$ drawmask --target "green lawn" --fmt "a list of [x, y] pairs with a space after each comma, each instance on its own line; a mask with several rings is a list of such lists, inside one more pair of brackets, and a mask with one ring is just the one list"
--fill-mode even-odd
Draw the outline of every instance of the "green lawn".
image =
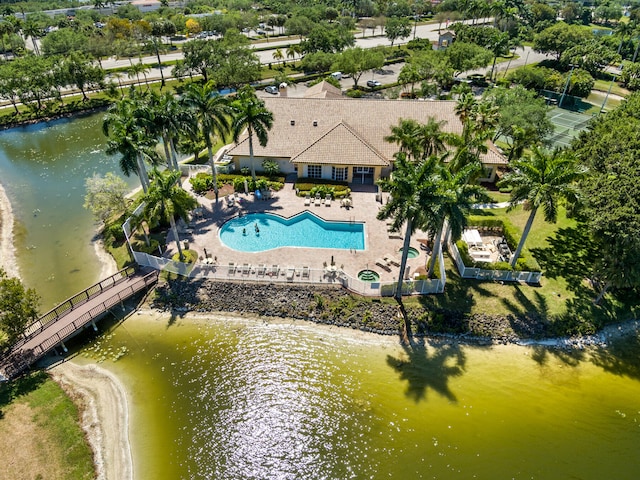
[[597, 79], [594, 84], [592, 91], [596, 91], [603, 92], [603, 95], [607, 93], [611, 86], [611, 94], [617, 95], [625, 97], [630, 94], [629, 90], [623, 87], [618, 83], [614, 82], [612, 88], [610, 80]]
[[[565, 210], [561, 207], [556, 225], [545, 222], [541, 211], [537, 214], [525, 245], [524, 254], [534, 256], [544, 271], [540, 286], [521, 284], [461, 279], [451, 259], [446, 259], [447, 282], [444, 294], [429, 296], [421, 299], [413, 298], [408, 300], [408, 304], [421, 305], [427, 309], [440, 308], [471, 314], [508, 315], [536, 314], [543, 321], [549, 322], [551, 332], [559, 336], [592, 333], [603, 325], [634, 317], [633, 306], [638, 300], [612, 297], [608, 294], [598, 307], [592, 303], [597, 294], [586, 279], [597, 251], [590, 249], [587, 233], [577, 228], [577, 221], [567, 218]], [[530, 212], [520, 206], [507, 214], [506, 209], [483, 210], [482, 215], [497, 218], [506, 218], [522, 231]]]
[[17, 478], [82, 480], [95, 478], [92, 452], [86, 442], [84, 433], [80, 426], [78, 409], [60, 387], [43, 372], [35, 372], [12, 382], [0, 384], [0, 437], [6, 440], [0, 446], [0, 464], [2, 464], [2, 478]]

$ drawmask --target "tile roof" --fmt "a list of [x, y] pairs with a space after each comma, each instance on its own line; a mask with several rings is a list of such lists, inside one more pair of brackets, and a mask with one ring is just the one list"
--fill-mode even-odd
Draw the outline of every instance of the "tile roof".
[[292, 163], [313, 164], [348, 165], [375, 166], [389, 166], [389, 161], [346, 123], [340, 122], [318, 139], [291, 159]]
[[340, 88], [338, 88], [323, 80], [323, 81], [319, 83], [308, 88], [304, 94], [304, 98], [342, 98], [342, 92]]
[[[431, 117], [438, 121], [444, 121], [443, 131], [461, 134], [462, 125], [454, 110], [456, 101], [432, 101], [382, 100], [339, 98], [291, 98], [269, 97], [264, 99], [266, 108], [273, 112], [274, 120], [267, 145], [263, 147], [254, 141], [254, 155], [259, 157], [304, 158], [301, 154], [315, 144], [314, 153], [317, 159], [322, 156], [315, 150], [321, 146], [329, 148], [329, 141], [317, 142], [342, 122], [355, 136], [368, 145], [389, 163], [399, 147], [383, 140], [391, 133], [391, 126], [397, 125], [400, 119], [411, 118], [425, 124]], [[249, 156], [249, 151], [246, 132], [237, 144], [227, 152], [231, 155]], [[499, 163], [497, 159], [502, 156], [493, 148], [488, 155], [483, 156], [483, 162], [489, 164]], [[353, 138], [342, 131], [334, 134], [331, 138], [336, 138], [339, 134], [353, 142]], [[357, 164], [362, 164], [353, 156], [350, 162]]]

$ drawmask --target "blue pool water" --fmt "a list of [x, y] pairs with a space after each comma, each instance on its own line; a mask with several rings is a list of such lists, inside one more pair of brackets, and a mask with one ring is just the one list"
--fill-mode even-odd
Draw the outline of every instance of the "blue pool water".
[[344, 222], [326, 221], [308, 211], [306, 211], [287, 219], [276, 215], [264, 213], [252, 214], [230, 220], [223, 225], [220, 231], [220, 238], [223, 244], [235, 250], [249, 252], [259, 252], [284, 247], [325, 248], [364, 250], [365, 245], [364, 236], [364, 224], [359, 222]]

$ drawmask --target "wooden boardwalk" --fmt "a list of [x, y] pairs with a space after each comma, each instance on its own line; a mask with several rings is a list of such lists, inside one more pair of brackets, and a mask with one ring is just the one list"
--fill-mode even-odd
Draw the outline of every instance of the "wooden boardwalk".
[[149, 269], [136, 269], [131, 267], [103, 280], [64, 302], [27, 327], [24, 337], [1, 354], [0, 363], [0, 377], [13, 378], [29, 367], [56, 346], [60, 346], [65, 350], [64, 341], [73, 336], [87, 325], [95, 326], [94, 321], [114, 306], [156, 283], [159, 271]]

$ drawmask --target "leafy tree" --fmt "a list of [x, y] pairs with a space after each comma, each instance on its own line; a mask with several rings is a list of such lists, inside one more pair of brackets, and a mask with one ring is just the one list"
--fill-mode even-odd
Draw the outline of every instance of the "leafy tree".
[[266, 147], [268, 140], [268, 132], [271, 128], [273, 124], [273, 114], [265, 106], [264, 101], [257, 97], [252, 87], [246, 86], [238, 92], [236, 100], [232, 102], [231, 109], [233, 116], [231, 128], [234, 140], [237, 143], [241, 134], [247, 129], [250, 155], [251, 172], [254, 183], [256, 179], [253, 149], [253, 134], [255, 133], [261, 146]]
[[103, 70], [96, 65], [92, 64], [91, 60], [79, 52], [73, 52], [64, 59], [62, 64], [67, 78], [70, 85], [74, 85], [82, 92], [84, 102], [88, 100], [86, 93], [87, 88], [95, 88], [102, 87], [104, 83], [105, 74]]
[[84, 33], [68, 28], [62, 28], [46, 35], [41, 42], [42, 50], [43, 54], [48, 56], [53, 55], [64, 55], [69, 54], [72, 52], [81, 52], [85, 50], [89, 38]]
[[103, 176], [95, 174], [85, 180], [86, 194], [84, 200], [84, 208], [89, 209], [97, 220], [104, 223], [111, 217], [116, 214], [124, 212], [127, 205], [126, 195], [128, 192], [129, 188], [126, 182], [112, 172], [108, 172]]
[[284, 27], [288, 35], [298, 35], [301, 39], [309, 34], [315, 26], [314, 22], [304, 15], [298, 16], [293, 16], [285, 21]]
[[328, 72], [336, 59], [336, 54], [321, 52], [314, 52], [306, 55], [302, 58], [301, 67], [304, 72]]
[[561, 92], [566, 82], [566, 78], [559, 72], [553, 69], [531, 65], [519, 68], [508, 74], [507, 81], [521, 85], [525, 88], [535, 90], [546, 89], [558, 92]]
[[612, 49], [598, 42], [590, 42], [592, 43], [579, 44], [565, 50], [562, 54], [559, 62], [567, 69], [571, 64], [586, 71], [593, 76], [595, 76], [606, 67], [611, 64], [616, 64], [621, 61], [621, 57]]
[[34, 289], [26, 289], [19, 279], [14, 277], [9, 277], [4, 270], [0, 267], [0, 327], [7, 336], [9, 342], [13, 343], [22, 335], [26, 327], [38, 318], [38, 306], [40, 299]]
[[339, 52], [348, 47], [352, 47], [355, 43], [353, 33], [349, 29], [338, 24], [327, 25], [323, 24], [317, 24], [309, 33], [306, 39], [301, 44], [301, 49], [307, 53], [321, 52], [334, 53]]
[[574, 146], [576, 154], [589, 169], [589, 175], [583, 179], [581, 186], [584, 196], [584, 208], [581, 212], [601, 256], [596, 260], [594, 285], [598, 292], [596, 302], [600, 301], [610, 288], [640, 288], [640, 184], [637, 179], [640, 174], [640, 138], [638, 134], [640, 127], [640, 94], [634, 93], [616, 109], [597, 118], [587, 131], [583, 132]]
[[180, 175], [180, 171], [169, 171], [161, 173], [156, 170], [153, 176], [153, 181], [150, 186], [148, 192], [144, 195], [142, 200], [145, 202], [144, 216], [149, 219], [154, 219], [158, 221], [168, 221], [170, 225], [178, 250], [180, 262], [184, 258], [175, 221], [176, 217], [186, 219], [189, 212], [195, 208], [198, 204], [195, 198], [179, 186]]
[[390, 40], [392, 47], [396, 40], [400, 39], [401, 40], [410, 37], [412, 27], [409, 19], [404, 17], [392, 17], [387, 19], [385, 26], [385, 33], [386, 37]]
[[493, 57], [492, 52], [475, 44], [463, 42], [455, 42], [447, 48], [445, 55], [454, 71], [454, 76], [457, 77], [462, 72], [488, 66]]
[[567, 92], [568, 94], [584, 98], [588, 97], [590, 94], [595, 82], [594, 78], [586, 71], [581, 69], [575, 69], [571, 75]]
[[535, 92], [528, 90], [521, 86], [516, 86], [512, 88], [496, 87], [485, 92], [483, 100], [488, 101], [497, 106], [499, 111], [498, 124], [493, 137], [494, 142], [501, 136], [510, 144], [509, 161], [514, 159], [517, 152], [524, 148], [528, 148], [541, 142], [553, 131], [553, 125], [548, 117], [548, 108], [543, 98], [538, 97]]
[[577, 45], [593, 41], [593, 35], [589, 29], [578, 25], [569, 25], [563, 22], [559, 22], [537, 34], [534, 38], [534, 43], [533, 47], [535, 51], [545, 53], [550, 53], [555, 55], [559, 61], [564, 51]]
[[538, 210], [542, 208], [545, 221], [555, 223], [557, 219], [559, 201], [564, 200], [571, 206], [576, 206], [581, 199], [578, 183], [586, 174], [586, 169], [579, 165], [574, 157], [566, 151], [557, 150], [552, 153], [548, 153], [534, 146], [531, 156], [512, 161], [512, 170], [503, 177], [498, 184], [501, 187], [506, 186], [512, 188], [509, 210], [522, 203], [530, 212], [519, 243], [511, 259], [511, 266], [515, 268]]
[[337, 55], [332, 67], [333, 70], [342, 72], [351, 75], [354, 83], [354, 87], [358, 87], [358, 82], [364, 72], [369, 70], [381, 68], [384, 64], [384, 55], [379, 51], [371, 49], [364, 49], [360, 47], [356, 47], [348, 49]]
[[449, 136], [442, 131], [445, 121], [437, 121], [431, 117], [424, 125], [413, 119], [401, 119], [398, 125], [391, 127], [391, 135], [385, 137], [384, 140], [390, 143], [395, 143], [400, 147], [400, 152], [408, 154], [414, 160], [424, 160], [431, 156], [442, 154], [446, 149], [445, 142]]

